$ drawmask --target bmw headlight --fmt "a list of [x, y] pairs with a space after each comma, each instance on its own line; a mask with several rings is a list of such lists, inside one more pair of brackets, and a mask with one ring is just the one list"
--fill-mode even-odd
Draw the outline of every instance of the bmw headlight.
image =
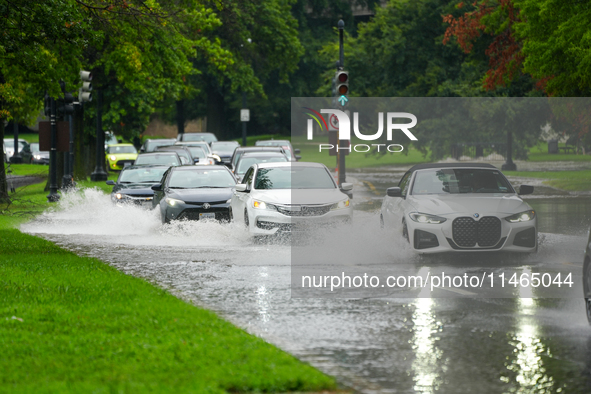
[[276, 209], [275, 205], [269, 204], [262, 201], [257, 200], [253, 200], [253, 207], [256, 209], [276, 210]]
[[335, 204], [334, 203], [330, 210], [335, 210], [339, 209], [348, 208], [350, 204], [350, 203], [349, 199], [345, 199]]
[[180, 204], [184, 204], [184, 201], [167, 197], [166, 200], [166, 202], [169, 206], [174, 207], [179, 205]]
[[116, 156], [112, 155], [111, 154], [110, 159], [111, 161], [115, 161], [117, 159]]
[[439, 216], [428, 214], [416, 212], [414, 212], [409, 214], [409, 217], [414, 221], [419, 223], [438, 224], [445, 222], [447, 219]]
[[505, 218], [505, 220], [510, 221], [508, 222], [515, 223], [529, 221], [534, 219], [535, 217], [535, 211], [533, 210], [530, 210], [512, 215]]

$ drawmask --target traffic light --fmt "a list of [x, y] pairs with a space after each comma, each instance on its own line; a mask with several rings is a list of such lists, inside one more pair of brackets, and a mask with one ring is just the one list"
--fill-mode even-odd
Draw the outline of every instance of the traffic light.
[[57, 109], [59, 114], [63, 116], [71, 114], [74, 112], [74, 105], [73, 107], [74, 98], [72, 94], [66, 91], [65, 83], [62, 81], [60, 81], [61, 90], [64, 95], [63, 97], [57, 100], [58, 104]]
[[90, 71], [80, 70], [80, 77], [82, 81], [82, 86], [79, 91], [78, 99], [80, 103], [84, 102], [88, 102], [92, 101], [92, 94], [90, 93], [92, 90], [92, 75]]
[[336, 74], [336, 87], [337, 95], [340, 96], [347, 95], [349, 92], [349, 76], [347, 71], [338, 71]]

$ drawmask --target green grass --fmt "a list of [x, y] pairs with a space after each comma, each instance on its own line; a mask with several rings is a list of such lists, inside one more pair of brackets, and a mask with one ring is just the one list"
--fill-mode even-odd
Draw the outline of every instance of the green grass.
[[591, 191], [591, 170], [578, 170], [576, 171], [557, 171], [553, 172], [533, 171], [504, 171], [504, 175], [511, 176], [548, 179], [544, 183], [550, 186], [561, 189], [571, 191]]
[[[49, 165], [27, 164], [10, 164], [9, 170], [12, 170], [12, 175], [32, 175], [37, 176], [44, 177], [48, 176], [49, 169]], [[4, 165], [7, 166], [7, 164]]]
[[27, 216], [18, 214], [39, 212], [48, 206], [43, 189], [44, 183], [19, 189], [19, 200], [0, 214], [0, 348], [0, 393], [69, 393], [92, 392], [101, 393], [122, 392], [126, 393], [271, 392], [336, 390], [335, 380], [288, 354], [219, 318], [213, 313], [186, 303], [142, 280], [122, 273], [97, 259], [78, 256], [42, 239], [19, 232], [13, 227], [26, 220]]
[[[536, 145], [529, 150], [528, 156], [528, 160], [533, 162], [550, 161], [591, 161], [591, 155], [573, 154], [560, 153], [556, 154], [549, 154], [548, 149], [547, 142], [541, 141]], [[559, 146], [565, 146], [565, 143], [560, 143]]]
[[[19, 133], [19, 139], [23, 139], [27, 141], [29, 143], [34, 143], [39, 142], [39, 134], [37, 133]], [[12, 132], [8, 133], [5, 132], [4, 139], [9, 139], [14, 138], [14, 134]]]
[[[265, 135], [247, 136], [247, 146], [254, 146], [256, 141], [261, 140], [267, 140], [271, 139], [280, 140], [291, 140], [291, 136], [286, 136], [279, 134], [263, 134]], [[242, 138], [240, 137], [233, 140], [239, 142], [242, 146]]]

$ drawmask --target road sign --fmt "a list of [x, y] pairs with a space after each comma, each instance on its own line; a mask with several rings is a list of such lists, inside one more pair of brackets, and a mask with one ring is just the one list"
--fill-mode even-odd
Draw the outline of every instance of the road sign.
[[243, 122], [248, 122], [250, 119], [250, 113], [249, 109], [241, 109], [240, 112], [240, 121]]
[[335, 114], [331, 114], [329, 118], [328, 129], [328, 131], [338, 131], [339, 129], [339, 125], [338, 118]]

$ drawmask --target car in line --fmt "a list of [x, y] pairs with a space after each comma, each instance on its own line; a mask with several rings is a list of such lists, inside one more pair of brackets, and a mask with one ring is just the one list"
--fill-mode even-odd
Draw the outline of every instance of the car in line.
[[417, 164], [406, 172], [396, 187], [388, 188], [380, 209], [380, 221], [383, 228], [393, 230], [407, 240], [414, 251], [420, 254], [448, 252], [483, 252], [500, 251], [524, 253], [532, 253], [537, 251], [537, 219], [535, 211], [519, 196], [533, 193], [533, 186], [521, 185], [519, 191], [515, 190], [500, 170], [490, 164], [474, 163]]
[[[29, 144], [26, 140], [22, 139], [18, 139], [19, 151], [23, 163], [31, 163], [32, 155]], [[5, 156], [5, 161], [10, 163], [10, 159], [14, 154], [14, 138], [6, 138], [2, 141], [4, 142]]]
[[272, 139], [270, 140], [259, 140], [255, 142], [255, 146], [278, 146], [283, 148], [287, 152], [289, 157], [290, 157], [290, 161], [297, 161], [301, 160], [300, 151], [299, 149], [294, 149], [289, 140], [276, 140]]
[[242, 155], [248, 152], [266, 152], [264, 151], [272, 152], [276, 152], [283, 153], [290, 161], [290, 156], [282, 147], [274, 146], [251, 146], [247, 147], [239, 147], [235, 150], [230, 162], [230, 168], [234, 170], [238, 161]]
[[172, 167], [166, 171], [160, 184], [152, 186], [154, 193], [153, 207], [158, 207], [162, 223], [169, 223], [173, 220], [207, 220], [230, 221], [230, 201], [236, 182], [234, 175], [224, 166], [182, 166]]
[[162, 146], [166, 146], [174, 144], [177, 141], [174, 139], [147, 139], [142, 145], [140, 149], [140, 153], [149, 153], [155, 151], [157, 147]]
[[39, 164], [48, 165], [49, 163], [49, 151], [40, 151], [39, 144], [40, 143], [31, 143], [30, 146], [31, 153], [32, 155], [32, 159], [31, 163], [34, 164]]
[[265, 151], [261, 152], [248, 152], [243, 154], [239, 160], [234, 171], [233, 172], [239, 183], [243, 177], [246, 172], [252, 165], [260, 163], [269, 163], [284, 162], [288, 162], [288, 160], [284, 154], [280, 152], [274, 152]]
[[195, 160], [189, 150], [186, 147], [171, 145], [169, 146], [159, 146], [155, 152], [162, 152], [167, 151], [176, 152], [180, 158], [182, 165], [188, 165], [195, 164]]
[[184, 133], [180, 134], [177, 136], [177, 140], [183, 142], [200, 141], [204, 141], [210, 144], [213, 142], [218, 141], [218, 140], [214, 133], [200, 132], [198, 133]]
[[590, 230], [588, 237], [586, 246], [585, 251], [583, 263], [583, 285], [585, 305], [587, 318], [590, 325], [591, 325], [591, 232]]
[[171, 167], [164, 165], [147, 165], [143, 166], [129, 166], [122, 169], [118, 177], [117, 181], [110, 180], [106, 181], [106, 185], [112, 185], [111, 200], [117, 204], [133, 204], [142, 206], [150, 209], [153, 207], [152, 202], [154, 195], [154, 191], [150, 188], [155, 184], [159, 184], [166, 170]]
[[108, 170], [122, 170], [125, 166], [134, 164], [135, 160], [137, 159], [138, 155], [136, 148], [131, 144], [125, 143], [108, 145], [106, 152], [106, 164]]
[[135, 166], [144, 165], [155, 165], [178, 166], [182, 165], [181, 159], [176, 152], [153, 152], [149, 153], [140, 153], [134, 163]]
[[218, 155], [221, 159], [222, 163], [230, 168], [231, 159], [233, 154], [236, 149], [240, 146], [238, 142], [234, 141], [217, 141], [211, 143], [211, 148], [214, 154]]
[[283, 163], [262, 163], [251, 166], [245, 175], [242, 183], [237, 184], [231, 200], [231, 205], [233, 220], [245, 224], [250, 234], [256, 236], [265, 236], [306, 230], [311, 226], [338, 226], [352, 222], [353, 211], [348, 196], [343, 192], [352, 190], [353, 185], [345, 182], [340, 190], [327, 167], [320, 163], [294, 162]]

